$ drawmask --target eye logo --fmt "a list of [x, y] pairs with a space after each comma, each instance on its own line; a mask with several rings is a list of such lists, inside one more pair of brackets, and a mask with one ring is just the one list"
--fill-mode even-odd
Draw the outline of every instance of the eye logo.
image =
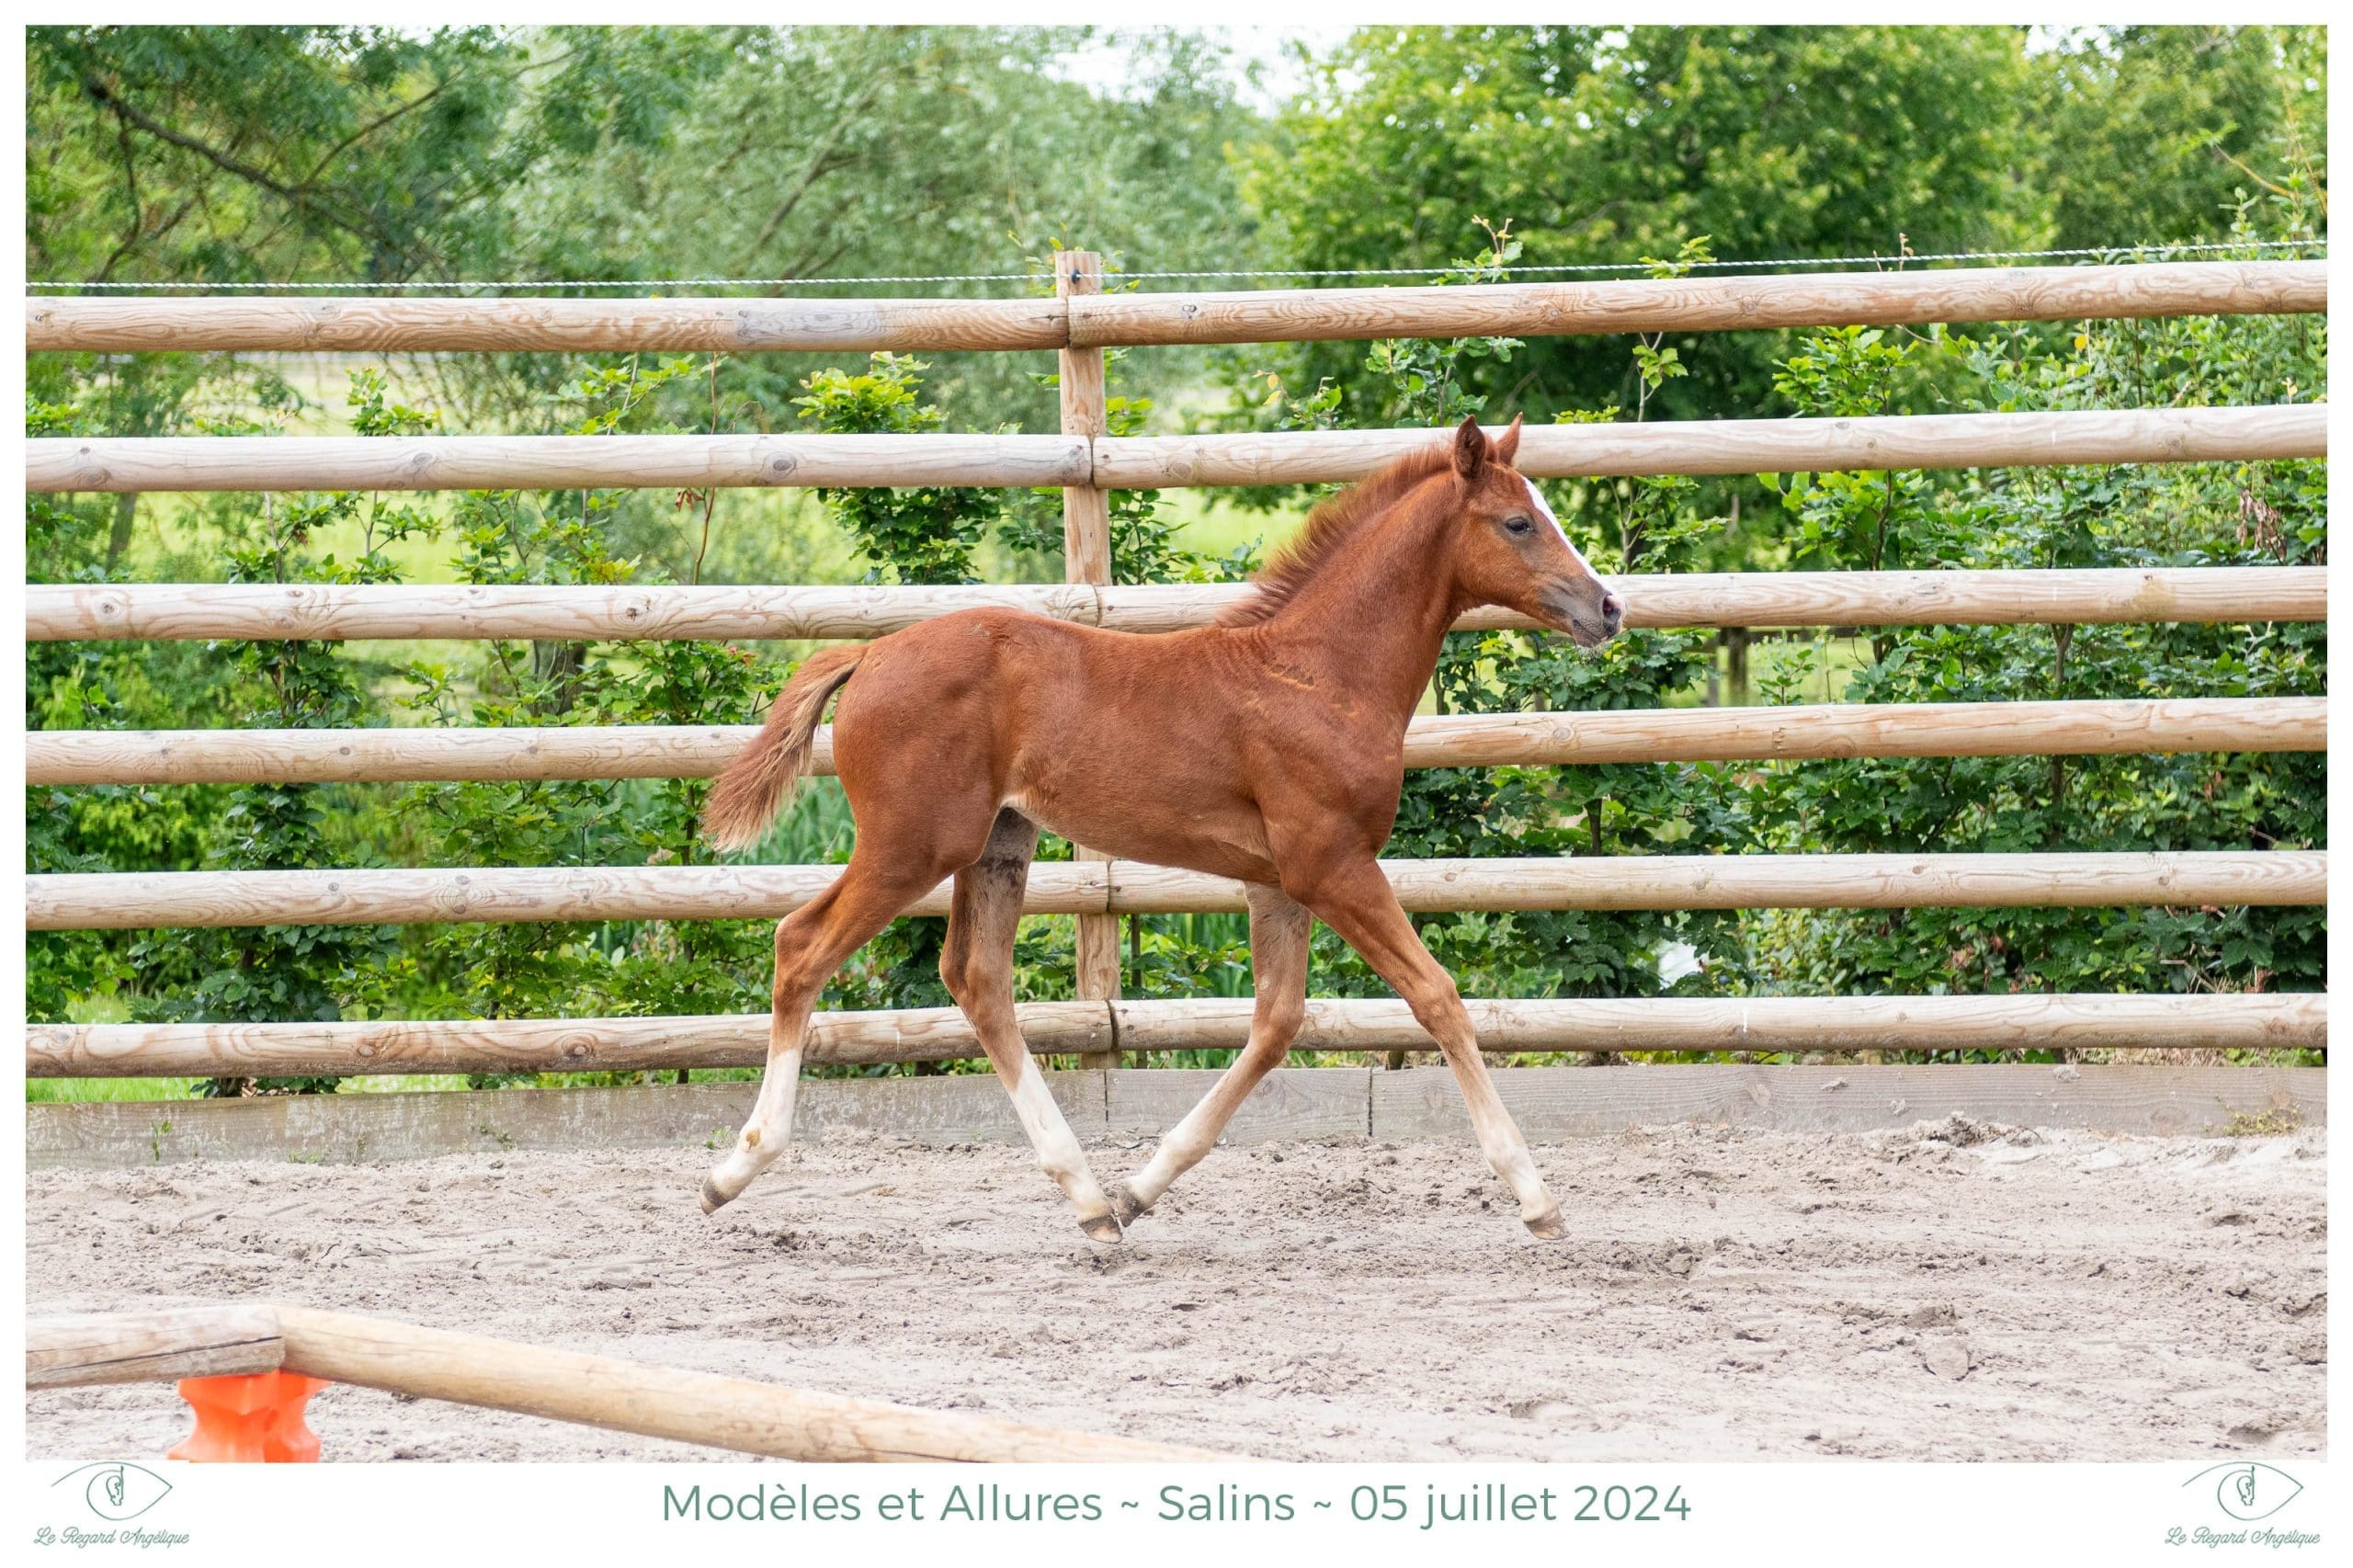
[[100, 1462], [80, 1467], [51, 1483], [59, 1487], [78, 1477], [86, 1477], [83, 1489], [85, 1502], [97, 1516], [113, 1521], [126, 1521], [145, 1513], [172, 1490], [171, 1484], [151, 1471], [133, 1464], [119, 1462]]
[[2210, 1467], [2183, 1484], [2195, 1487], [2211, 1477], [2215, 1504], [2231, 1517], [2246, 1523], [2263, 1519], [2285, 1507], [2303, 1488], [2284, 1471], [2264, 1463], [2237, 1462]]

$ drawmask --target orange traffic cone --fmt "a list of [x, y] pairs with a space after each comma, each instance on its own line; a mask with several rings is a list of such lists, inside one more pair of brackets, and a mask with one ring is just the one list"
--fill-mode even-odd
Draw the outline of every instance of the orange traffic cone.
[[196, 1425], [190, 1435], [167, 1451], [166, 1458], [203, 1462], [317, 1462], [321, 1439], [307, 1427], [304, 1409], [310, 1397], [327, 1385], [325, 1380], [274, 1370], [256, 1374], [186, 1379], [178, 1381], [178, 1392], [193, 1410]]

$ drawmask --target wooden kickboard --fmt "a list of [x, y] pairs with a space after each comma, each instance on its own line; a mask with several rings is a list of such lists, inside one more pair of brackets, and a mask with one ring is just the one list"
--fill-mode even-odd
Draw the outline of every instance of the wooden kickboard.
[[[1496, 1069], [1498, 1090], [1531, 1142], [1613, 1135], [1633, 1127], [1689, 1124], [1790, 1132], [1867, 1131], [1961, 1115], [1983, 1122], [2135, 1134], [2195, 1135], [2325, 1124], [2325, 1069], [2269, 1067], [1961, 1065], [1810, 1067], [1712, 1064]], [[527, 1149], [725, 1147], [751, 1108], [754, 1083], [27, 1106], [28, 1166], [110, 1168], [213, 1159], [349, 1163]], [[1471, 1139], [1459, 1088], [1445, 1069], [1278, 1069], [1245, 1103], [1225, 1132], [1225, 1142]], [[805, 1080], [799, 1088], [796, 1137], [852, 1129], [926, 1143], [1021, 1142], [1024, 1136], [1002, 1086], [988, 1074], [904, 1078]], [[1122, 1069], [1047, 1074], [1072, 1129], [1082, 1140], [1148, 1143], [1180, 1119], [1217, 1079], [1213, 1071]]]

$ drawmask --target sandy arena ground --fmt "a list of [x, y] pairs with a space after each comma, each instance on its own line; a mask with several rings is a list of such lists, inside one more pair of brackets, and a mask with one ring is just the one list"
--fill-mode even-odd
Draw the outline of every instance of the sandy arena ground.
[[[922, 1148], [850, 1134], [803, 1146], [714, 1221], [696, 1210], [705, 1151], [480, 1154], [369, 1166], [237, 1164], [30, 1176], [28, 1293], [36, 1313], [221, 1298], [273, 1298], [873, 1397], [1297, 1460], [2165, 1459], [2238, 1452], [2318, 1456], [2325, 1450], [2325, 1135], [2260, 1139], [2127, 1139], [1952, 1125], [1829, 1137], [1669, 1130], [1540, 1148], [1539, 1160], [1579, 1233], [1555, 1246], [1531, 1242], [1470, 1143], [1222, 1148], [1114, 1249], [1088, 1245], [1024, 1148]], [[338, 1387], [313, 1405], [330, 1460], [553, 1460], [688, 1457], [710, 1452], [529, 1418]], [[152, 1384], [28, 1395], [30, 1458], [160, 1453], [187, 1426], [170, 1389]], [[1105, 1178], [1141, 1163], [1141, 1148], [1094, 1150]]]

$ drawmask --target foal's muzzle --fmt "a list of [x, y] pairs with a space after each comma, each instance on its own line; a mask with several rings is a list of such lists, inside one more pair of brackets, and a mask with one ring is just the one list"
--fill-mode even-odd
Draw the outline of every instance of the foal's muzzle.
[[1553, 591], [1543, 595], [1543, 604], [1557, 629], [1564, 631], [1580, 647], [1596, 648], [1617, 636], [1623, 626], [1625, 605], [1621, 597], [1604, 589], [1596, 602], [1588, 591]]

